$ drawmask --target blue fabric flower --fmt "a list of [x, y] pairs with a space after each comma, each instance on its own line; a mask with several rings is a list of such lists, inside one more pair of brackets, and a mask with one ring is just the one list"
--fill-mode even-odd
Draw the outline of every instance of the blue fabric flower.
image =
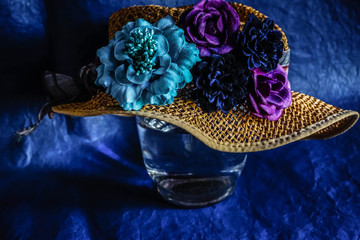
[[172, 18], [169, 16], [161, 19], [153, 25], [143, 19], [139, 19], [135, 22], [130, 22], [125, 25], [121, 31], [116, 32], [115, 38], [110, 40], [107, 46], [98, 49], [97, 54], [102, 64], [97, 69], [98, 75], [95, 83], [106, 88], [106, 92], [117, 99], [121, 107], [125, 110], [139, 110], [146, 104], [162, 105], [172, 103], [177, 94], [177, 90], [182, 88], [193, 79], [190, 70], [195, 63], [200, 61], [199, 52], [195, 44], [189, 43], [185, 41], [184, 31], [176, 26]]
[[191, 93], [190, 97], [195, 100], [205, 112], [212, 112], [218, 110], [226, 113], [239, 104], [243, 102], [247, 96], [247, 85], [250, 72], [238, 62], [236, 60], [235, 56], [231, 54], [227, 54], [221, 55], [213, 54], [209, 57], [202, 58], [202, 61], [193, 68], [195, 87]]
[[257, 17], [252, 14], [249, 19], [246, 23], [243, 30], [239, 35], [238, 40], [239, 55], [242, 57], [242, 61], [246, 62], [250, 71], [256, 68], [261, 68], [263, 71], [268, 72], [277, 68], [277, 65], [282, 55], [283, 51], [284, 44], [281, 40], [282, 36], [281, 32], [277, 30], [274, 30], [274, 21], [267, 18], [263, 21], [260, 21]]

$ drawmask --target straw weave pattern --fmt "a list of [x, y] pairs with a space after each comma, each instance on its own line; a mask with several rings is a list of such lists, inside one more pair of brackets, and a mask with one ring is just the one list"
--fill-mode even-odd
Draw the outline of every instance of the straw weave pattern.
[[278, 121], [271, 121], [254, 116], [248, 112], [247, 107], [245, 103], [232, 110], [227, 114], [219, 112], [205, 113], [192, 101], [176, 98], [172, 104], [162, 106], [150, 105], [145, 105], [140, 111], [123, 111], [116, 100], [116, 99], [107, 94], [99, 91], [90, 101], [81, 103], [74, 103], [58, 106], [52, 109], [56, 112], [78, 116], [92, 116], [104, 114], [131, 115], [137, 115], [155, 118], [169, 122], [178, 126], [186, 130], [214, 149], [231, 152], [242, 152], [259, 151], [274, 148], [304, 138], [313, 138], [318, 139], [331, 137], [341, 133], [349, 128], [356, 122], [359, 115], [355, 112], [342, 110], [313, 97], [297, 92], [292, 92], [293, 97], [293, 101], [290, 107], [284, 110], [284, 113]]
[[[148, 5], [146, 6], [135, 6], [121, 9], [111, 15], [109, 22], [109, 39], [113, 38], [116, 32], [121, 30], [123, 26], [127, 23], [132, 21], [136, 21], [138, 18], [142, 18], [150, 23], [154, 23], [164, 17], [168, 15], [172, 16], [177, 24], [180, 19], [181, 14], [185, 11], [191, 8], [193, 6], [187, 6], [176, 8], [172, 8], [154, 5]], [[242, 27], [248, 20], [250, 15], [253, 14], [261, 20], [264, 20], [267, 16], [252, 8], [248, 6], [242, 4], [236, 3], [230, 3], [232, 7], [236, 10], [240, 18]], [[289, 48], [286, 36], [285, 34], [279, 26], [275, 24], [275, 29], [281, 31], [282, 35], [282, 40], [284, 43], [284, 50], [288, 50]]]
[[[249, 152], [260, 151], [274, 148], [302, 139], [322, 139], [335, 136], [344, 132], [352, 126], [358, 119], [360, 115], [356, 112], [337, 108], [311, 96], [296, 92], [292, 92], [293, 99], [290, 107], [284, 110], [282, 117], [277, 121], [271, 121], [257, 117], [249, 113], [246, 102], [238, 106], [226, 114], [219, 112], [205, 113], [192, 101], [177, 96], [172, 104], [162, 106], [146, 104], [140, 111], [123, 111], [114, 97], [100, 91], [87, 102], [65, 104], [53, 107], [52, 110], [59, 113], [76, 116], [93, 116], [107, 114], [113, 114], [123, 116], [131, 116], [135, 115], [154, 118], [168, 122], [184, 129], [196, 137], [210, 147], [220, 151], [231, 152]], [[147, 6], [135, 6], [119, 10], [110, 17], [109, 24], [109, 38], [113, 38], [116, 31], [120, 31], [126, 23], [141, 18], [153, 23], [170, 14], [178, 22], [182, 13], [192, 6], [188, 6], [177, 8], [171, 8], [152, 5]], [[252, 13], [262, 20], [267, 17], [253, 8], [237, 3], [231, 3], [239, 15], [243, 25]], [[289, 49], [286, 37], [283, 31], [276, 24], [275, 28], [281, 31], [285, 50]], [[179, 95], [184, 95], [180, 90]]]

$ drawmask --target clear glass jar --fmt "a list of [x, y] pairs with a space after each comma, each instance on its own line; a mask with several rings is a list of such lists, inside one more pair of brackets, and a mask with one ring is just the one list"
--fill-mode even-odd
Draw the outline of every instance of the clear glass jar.
[[196, 138], [182, 129], [168, 123], [155, 119], [144, 117], [137, 117], [137, 125], [142, 152], [144, 162], [148, 173], [155, 183], [158, 191], [164, 199], [171, 203], [182, 206], [189, 207], [202, 207], [216, 203], [231, 195], [235, 188], [237, 179], [245, 165], [247, 156], [246, 153], [229, 153], [217, 151], [207, 146]]

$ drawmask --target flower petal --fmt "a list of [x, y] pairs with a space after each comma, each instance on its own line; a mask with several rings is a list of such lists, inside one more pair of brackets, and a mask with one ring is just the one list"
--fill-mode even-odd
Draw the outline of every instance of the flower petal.
[[251, 102], [250, 107], [252, 108], [253, 108], [252, 114], [253, 112], [253, 114], [255, 113], [260, 114], [259, 107], [258, 109], [258, 105], [257, 103], [252, 95], [253, 94], [249, 94], [250, 104]]
[[140, 95], [138, 90], [141, 88], [134, 86], [136, 87], [132, 86], [125, 86], [127, 87], [123, 88], [127, 90], [122, 94], [124, 94], [124, 98], [125, 102], [130, 102], [130, 103], [136, 100]]
[[177, 59], [179, 55], [179, 53], [184, 46], [186, 42], [185, 41], [184, 31], [182, 29], [178, 28], [171, 28], [169, 29], [163, 33], [167, 40], [169, 44], [169, 51], [168, 51], [172, 59]]
[[265, 116], [265, 118], [266, 118], [270, 121], [277, 121], [282, 115], [283, 109], [276, 109], [272, 115]]
[[274, 105], [278, 108], [282, 108], [284, 100], [284, 99], [277, 95], [270, 95], [270, 96], [266, 98], [268, 102]]
[[132, 110], [133, 108], [133, 104], [141, 97], [143, 90], [147, 87], [148, 83], [137, 85], [126, 85], [115, 83], [111, 86], [111, 90], [110, 94], [117, 99], [120, 105], [120, 106], [124, 108], [124, 110]]
[[226, 5], [228, 5], [225, 17], [227, 17], [232, 20], [230, 21], [226, 21], [226, 22], [228, 25], [229, 23], [228, 28], [230, 31], [231, 32], [235, 32], [239, 30], [240, 26], [240, 20], [239, 16], [234, 8], [233, 8], [228, 4]]
[[269, 85], [270, 84], [266, 84], [268, 83], [261, 81], [256, 82], [258, 83], [257, 91], [261, 92], [261, 95], [265, 97], [266, 99], [270, 94], [271, 89]]
[[274, 105], [258, 104], [259, 108], [266, 113], [263, 115], [271, 115], [275, 113], [276, 111], [276, 107]]
[[282, 108], [286, 108], [290, 106], [292, 101], [292, 94], [289, 86], [289, 88], [285, 87], [287, 88], [283, 88], [287, 90], [283, 92], [281, 91], [280, 93], [279, 91], [280, 97], [281, 95], [284, 100]]
[[126, 47], [126, 42], [125, 40], [121, 40], [116, 43], [114, 51], [115, 53], [119, 51], [124, 51]]
[[283, 83], [281, 82], [275, 82], [277, 83], [273, 83], [271, 88], [273, 92], [274, 91], [280, 91], [283, 87]]
[[183, 48], [182, 48], [178, 58], [174, 61], [173, 62], [177, 63], [178, 66], [182, 69], [191, 69], [195, 63], [201, 61], [200, 57], [199, 56], [199, 51], [196, 46], [196, 45], [192, 43], [187, 43], [189, 44], [185, 44]]
[[123, 26], [122, 30], [117, 32], [116, 31], [115, 38], [116, 39], [117, 39], [123, 34], [128, 36], [132, 30], [136, 27], [136, 23], [134, 22], [129, 22], [124, 26]]
[[124, 60], [128, 61], [129, 64], [132, 64], [132, 60], [133, 61], [127, 53], [125, 53], [126, 46], [125, 45], [125, 40], [121, 40], [115, 45], [114, 52], [114, 57], [119, 61], [124, 61]]
[[118, 66], [115, 71], [115, 81], [122, 84], [132, 84], [132, 82], [131, 82], [127, 79], [125, 65], [123, 64], [119, 66]]
[[149, 81], [152, 75], [151, 72], [146, 72], [148, 73], [143, 73], [138, 76], [135, 77], [135, 80], [137, 84], [141, 84]]
[[182, 69], [183, 83], [181, 83], [176, 87], [179, 89], [183, 88], [185, 84], [191, 82], [193, 78], [192, 74], [191, 74], [190, 70], [186, 70]]
[[[136, 23], [136, 27], [140, 27], [153, 28], [153, 25], [147, 21], [141, 18], [140, 18], [138, 19], [137, 19]], [[134, 29], [133, 27], [132, 31]]]
[[97, 79], [96, 80], [102, 77], [104, 73], [104, 65], [103, 64], [99, 65], [96, 69], [97, 73]]
[[155, 35], [154, 38], [157, 42], [157, 49], [155, 57], [156, 56], [162, 56], [168, 53], [169, 51], [169, 43], [167, 39], [162, 35]]
[[189, 26], [186, 28], [187, 36], [187, 40], [190, 42], [196, 43], [199, 46], [204, 45], [208, 45], [208, 42], [204, 40], [202, 40], [200, 36], [196, 33], [197, 34], [192, 34], [192, 30]]
[[111, 72], [107, 71], [104, 69], [104, 65], [101, 65], [96, 69], [98, 73], [97, 79], [95, 80], [95, 84], [99, 86], [105, 87], [105, 88], [109, 89], [109, 87], [111, 87], [113, 80], [114, 80], [112, 75]]
[[161, 19], [153, 25], [156, 27], [163, 31], [164, 31], [174, 26], [175, 24], [174, 20], [173, 19], [170, 15], [167, 15], [167, 16]]
[[214, 22], [212, 21], [208, 23], [206, 27], [206, 31], [205, 31], [206, 33], [211, 35], [215, 35], [218, 31], [217, 27], [216, 27]]
[[[220, 41], [218, 37], [205, 33], [205, 37], [210, 44], [216, 46], [220, 44]], [[229, 51], [231, 51], [230, 49]]]
[[160, 68], [159, 68], [153, 72], [154, 74], [161, 75], [165, 73], [169, 68], [171, 64], [171, 58], [169, 54], [165, 54], [165, 55], [159, 57], [159, 60]]
[[206, 1], [200, 1], [200, 2], [196, 4], [193, 6], [193, 10], [191, 10], [195, 12], [202, 11], [203, 11], [205, 7], [205, 4], [208, 2]]
[[206, 27], [206, 23], [205, 21], [201, 21], [202, 18], [203, 20], [203, 15], [200, 19], [200, 24], [198, 24], [198, 33], [201, 38], [204, 38], [205, 34]]
[[132, 65], [129, 65], [127, 69], [126, 76], [126, 77], [129, 81], [134, 83], [136, 81], [134, 80], [136, 75], [136, 71], [134, 69]]
[[133, 64], [133, 60], [132, 59], [128, 54], [124, 53], [120, 53], [118, 54], [117, 55], [117, 60], [122, 61], [127, 61], [129, 64]]
[[105, 46], [97, 50], [97, 55], [100, 59], [101, 62], [107, 70], [112, 71], [116, 70], [115, 69], [116, 58], [113, 56], [113, 49], [111, 46], [112, 43], [111, 40], [108, 46]]
[[176, 89], [176, 86], [183, 80], [182, 77], [182, 72], [181, 70], [176, 64], [172, 63], [169, 69], [165, 74], [160, 76], [159, 78], [154, 80], [148, 87], [148, 91], [154, 95], [159, 95], [168, 93], [171, 89]]
[[136, 110], [135, 111], [139, 110], [146, 104], [148, 104], [141, 98], [137, 99], [132, 105], [132, 110]]
[[229, 45], [225, 44], [223, 45], [222, 45], [219, 47], [209, 47], [209, 49], [218, 54], [225, 54], [229, 52], [234, 48]]
[[126, 78], [131, 82], [135, 84], [142, 84], [149, 81], [151, 77], [152, 74], [150, 72], [146, 73], [141, 73], [140, 75], [136, 75], [136, 71], [134, 69], [132, 65], [129, 65], [129, 66], [126, 73]]
[[[193, 25], [197, 26], [195, 25], [197, 25], [199, 20], [205, 13], [202, 11], [200, 12], [199, 12], [194, 16], [193, 21]], [[194, 14], [196, 13], [193, 13], [194, 11], [191, 12]]]
[[224, 25], [222, 17], [219, 17], [217, 23], [217, 28], [221, 33], [224, 29]]

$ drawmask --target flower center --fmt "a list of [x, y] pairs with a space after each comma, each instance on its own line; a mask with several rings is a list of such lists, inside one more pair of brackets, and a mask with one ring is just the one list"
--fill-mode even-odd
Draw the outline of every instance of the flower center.
[[133, 60], [133, 67], [136, 72], [137, 77], [138, 76], [143, 73], [149, 73], [152, 69], [155, 64], [153, 60], [157, 49], [157, 41], [153, 37], [154, 33], [153, 29], [146, 28], [144, 29], [138, 28], [133, 31], [130, 36], [129, 40], [126, 45], [127, 49], [126, 52]]

